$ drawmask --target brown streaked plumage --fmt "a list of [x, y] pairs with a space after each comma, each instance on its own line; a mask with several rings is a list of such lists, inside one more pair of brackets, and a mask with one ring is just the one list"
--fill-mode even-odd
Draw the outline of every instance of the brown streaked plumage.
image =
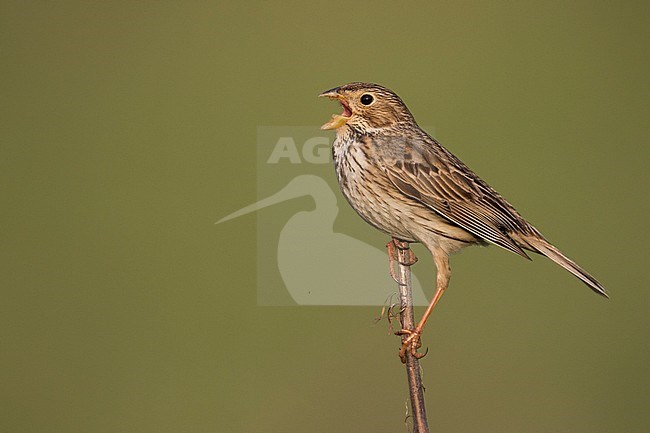
[[455, 156], [419, 127], [411, 113], [397, 94], [378, 84], [355, 82], [323, 92], [320, 96], [338, 100], [344, 109], [343, 113], [332, 117], [321, 129], [336, 129], [337, 136], [333, 146], [333, 155], [337, 176], [342, 193], [354, 209], [365, 221], [399, 241], [422, 243], [432, 254], [438, 271], [436, 292], [422, 319], [414, 330], [402, 330], [411, 335], [400, 352], [402, 358], [408, 345], [413, 355], [419, 346], [419, 337], [428, 317], [448, 285], [451, 274], [447, 258], [452, 253], [472, 244], [492, 243], [527, 258], [526, 250], [544, 255], [576, 276], [598, 294], [608, 297], [606, 289], [595, 279], [551, 244], [502, 197]]

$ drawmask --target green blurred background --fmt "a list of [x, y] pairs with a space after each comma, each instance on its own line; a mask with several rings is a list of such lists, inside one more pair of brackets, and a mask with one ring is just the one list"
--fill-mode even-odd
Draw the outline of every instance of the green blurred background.
[[[452, 258], [453, 282], [423, 337], [430, 354], [423, 361], [431, 431], [460, 432], [644, 432], [650, 430], [650, 303], [647, 264], [648, 229], [648, 2], [448, 2], [365, 5], [354, 2], [268, 2], [231, 5], [214, 2], [2, 2], [0, 6], [1, 129], [0, 432], [403, 432], [407, 396], [404, 370], [395, 353], [399, 345], [375, 307], [260, 307], [256, 297], [256, 219], [271, 216], [260, 212], [215, 227], [217, 219], [256, 200], [256, 128], [260, 125], [320, 125], [338, 108], [315, 97], [322, 90], [356, 79], [379, 82], [398, 91], [423, 125], [434, 125], [437, 138], [502, 193], [564, 251], [597, 276], [612, 293], [607, 303], [546, 259], [526, 262], [497, 248], [472, 248]], [[381, 247], [388, 239], [360, 221], [338, 193], [340, 208], [336, 229]], [[304, 197], [274, 210], [282, 219], [313, 205]], [[434, 281], [430, 258], [419, 248], [421, 282]]]

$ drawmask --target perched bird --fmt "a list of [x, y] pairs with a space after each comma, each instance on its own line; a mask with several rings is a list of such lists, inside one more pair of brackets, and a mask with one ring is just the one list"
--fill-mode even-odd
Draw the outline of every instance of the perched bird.
[[437, 269], [436, 291], [422, 318], [414, 329], [405, 329], [399, 332], [408, 335], [400, 352], [402, 359], [407, 350], [419, 358], [420, 335], [431, 312], [448, 286], [450, 277], [449, 254], [471, 245], [491, 243], [527, 258], [526, 250], [544, 255], [573, 274], [598, 294], [608, 298], [607, 290], [594, 278], [545, 239], [541, 233], [521, 216], [514, 207], [455, 156], [419, 127], [410, 111], [396, 93], [380, 85], [370, 83], [354, 82], [322, 92], [319, 96], [337, 100], [343, 108], [343, 113], [334, 115], [321, 129], [336, 129], [332, 153], [339, 185], [344, 196], [357, 213], [368, 223], [392, 237], [394, 244], [420, 242], [431, 252]]

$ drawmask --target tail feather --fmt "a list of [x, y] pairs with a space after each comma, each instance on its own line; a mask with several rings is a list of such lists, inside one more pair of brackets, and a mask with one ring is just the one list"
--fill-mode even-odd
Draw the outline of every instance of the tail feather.
[[542, 254], [561, 266], [581, 280], [595, 292], [600, 295], [609, 298], [607, 290], [593, 277], [546, 240], [537, 238], [529, 238], [525, 240], [533, 249]]

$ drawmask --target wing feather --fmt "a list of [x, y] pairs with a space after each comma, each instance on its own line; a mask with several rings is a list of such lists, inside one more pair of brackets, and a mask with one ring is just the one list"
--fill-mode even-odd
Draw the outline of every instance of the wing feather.
[[514, 232], [528, 235], [533, 233], [535, 229], [523, 219], [511, 205], [454, 156], [443, 148], [434, 139], [432, 144], [417, 150], [416, 154], [422, 157], [405, 162], [401, 161], [390, 164], [384, 164], [384, 170], [389, 179], [399, 191], [425, 205], [437, 213], [476, 236], [522, 256], [528, 258], [525, 252], [508, 234]]

